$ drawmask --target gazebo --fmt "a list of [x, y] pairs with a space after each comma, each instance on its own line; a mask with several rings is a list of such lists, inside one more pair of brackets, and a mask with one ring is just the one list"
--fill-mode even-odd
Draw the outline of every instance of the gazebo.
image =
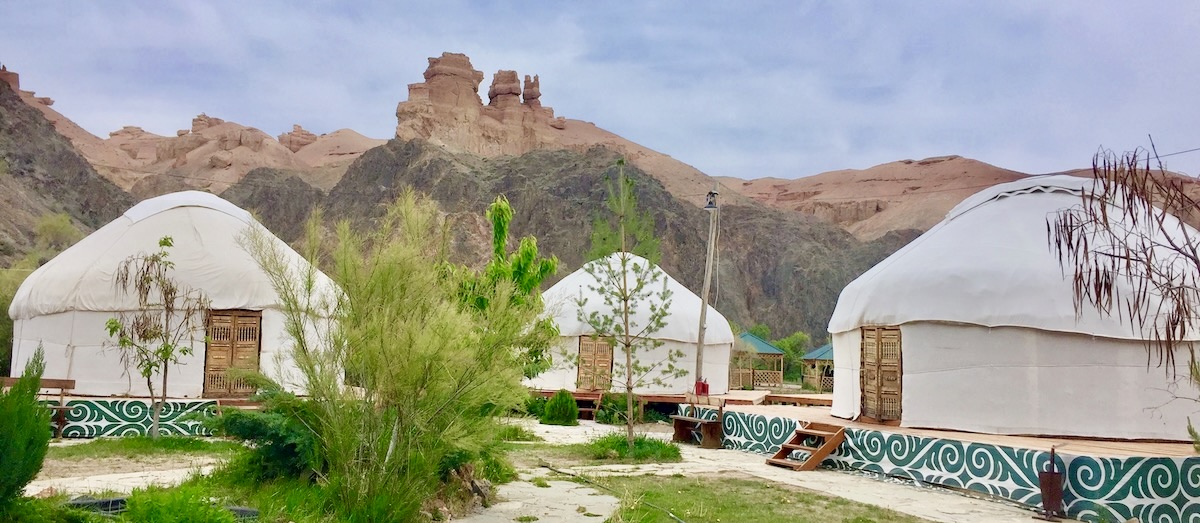
[[752, 355], [749, 372], [742, 372], [749, 375], [749, 381], [755, 387], [781, 386], [783, 382], [784, 366], [784, 352], [767, 341], [749, 332], [744, 332], [739, 335], [740, 342], [749, 348]]
[[832, 343], [828, 343], [806, 353], [802, 358], [804, 363], [803, 378], [804, 383], [821, 391], [832, 391], [834, 384], [834, 360]]

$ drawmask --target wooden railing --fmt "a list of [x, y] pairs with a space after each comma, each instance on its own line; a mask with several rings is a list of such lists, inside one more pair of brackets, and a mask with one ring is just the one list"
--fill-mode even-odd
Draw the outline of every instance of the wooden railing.
[[753, 382], [755, 387], [760, 387], [781, 386], [783, 382], [783, 371], [761, 370], [753, 370]]

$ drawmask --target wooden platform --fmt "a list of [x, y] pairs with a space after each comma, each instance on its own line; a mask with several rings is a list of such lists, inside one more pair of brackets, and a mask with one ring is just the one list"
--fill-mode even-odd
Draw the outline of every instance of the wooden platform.
[[833, 394], [768, 394], [763, 403], [768, 404], [776, 404], [798, 406], [823, 406], [828, 407], [832, 406], [833, 398]]
[[[766, 399], [771, 393], [766, 390], [732, 390], [725, 394], [709, 396], [715, 399], [723, 399], [726, 405], [759, 405], [764, 403]], [[687, 394], [647, 394], [635, 395], [641, 403], [663, 403], [684, 404], [688, 403]], [[600, 392], [588, 391], [572, 391], [573, 396], [578, 400], [593, 400], [599, 396]], [[545, 397], [553, 396], [557, 391], [553, 390], [536, 390], [532, 392]], [[618, 391], [607, 391], [604, 393], [621, 393]]]
[[1190, 443], [1175, 443], [1101, 440], [1069, 437], [1050, 437], [984, 434], [967, 432], [888, 426], [857, 422], [835, 417], [829, 413], [829, 408], [812, 406], [804, 407], [781, 405], [730, 405], [726, 411], [741, 412], [870, 430], [1004, 446], [1044, 451], [1048, 451], [1055, 445], [1060, 453], [1101, 457], [1166, 457], [1183, 458], [1196, 456], [1196, 451]]

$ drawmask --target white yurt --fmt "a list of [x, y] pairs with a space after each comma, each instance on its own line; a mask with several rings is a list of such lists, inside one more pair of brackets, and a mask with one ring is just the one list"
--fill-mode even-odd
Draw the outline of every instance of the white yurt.
[[[113, 280], [119, 265], [132, 254], [157, 252], [160, 238], [170, 235], [175, 246], [168, 248], [168, 259], [175, 264], [171, 276], [179, 283], [204, 292], [212, 303], [205, 317], [195, 323], [206, 328], [189, 336], [192, 354], [169, 368], [168, 396], [178, 398], [223, 398], [248, 396], [252, 391], [241, 379], [229, 379], [227, 368], [257, 370], [293, 391], [301, 391], [299, 377], [290, 359], [291, 343], [284, 330], [280, 300], [267, 276], [238, 240], [251, 227], [258, 228], [297, 274], [309, 264], [297, 253], [258, 224], [248, 212], [212, 194], [188, 190], [145, 200], [66, 250], [32, 273], [19, 288], [8, 312], [14, 323], [12, 368], [19, 373], [39, 345], [44, 347], [46, 362], [45, 378], [75, 379], [74, 395], [146, 397], [149, 390], [135, 367], [126, 368], [120, 350], [104, 328], [109, 319], [138, 308], [136, 296], [120, 291]], [[329, 293], [337, 287], [318, 271], [318, 289]]]
[[1113, 317], [1102, 316], [1086, 305], [1076, 317], [1069, 266], [1064, 271], [1048, 243], [1047, 230], [1057, 211], [1080, 204], [1081, 192], [1095, 183], [1089, 178], [1059, 175], [1033, 177], [998, 185], [971, 196], [949, 212], [945, 220], [850, 283], [841, 294], [829, 325], [834, 351], [835, 376], [833, 416], [918, 427], [1002, 434], [1058, 435], [1129, 439], [1187, 440], [1187, 416], [1200, 420], [1200, 404], [1183, 398], [1200, 398], [1200, 392], [1186, 380], [1186, 356], [1179, 357], [1175, 376], [1168, 375], [1167, 369], [1150, 365], [1142, 328], [1133, 326], [1116, 311]]
[[[585, 266], [564, 278], [543, 293], [546, 309], [560, 329], [560, 338], [552, 352], [554, 364], [551, 369], [526, 382], [531, 387], [544, 390], [565, 389], [575, 391], [612, 390], [616, 392], [624, 392], [624, 355], [619, 347], [604, 338], [593, 338], [595, 332], [586, 322], [580, 321], [579, 298], [587, 299], [581, 313], [612, 314], [613, 307], [605, 305], [604, 295], [595, 291], [601, 285]], [[647, 383], [633, 390], [638, 394], [683, 394], [694, 390], [697, 350], [702, 302], [698, 296], [655, 265], [654, 269], [670, 291], [669, 310], [663, 327], [648, 336], [664, 343], [657, 349], [636, 354], [642, 366], [662, 365], [670, 351], [683, 352], [673, 365], [688, 370], [684, 376], [667, 379], [661, 384]], [[710, 394], [725, 394], [728, 390], [729, 363], [734, 336], [727, 320], [712, 307], [707, 306], [702, 377], [708, 382]], [[631, 332], [638, 332], [648, 323], [655, 300], [643, 300], [631, 314]], [[620, 252], [588, 264], [608, 264], [612, 267], [620, 267]], [[630, 254], [629, 264], [650, 265], [649, 260]], [[654, 289], [656, 294], [662, 290], [657, 285]]]

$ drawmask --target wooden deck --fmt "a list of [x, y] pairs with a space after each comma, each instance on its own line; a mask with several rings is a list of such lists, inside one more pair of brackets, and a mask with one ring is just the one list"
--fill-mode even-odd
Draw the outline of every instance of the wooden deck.
[[1101, 440], [1069, 437], [1051, 437], [1000, 435], [929, 429], [887, 426], [850, 421], [830, 415], [829, 408], [813, 406], [804, 407], [781, 405], [731, 405], [726, 410], [843, 426], [853, 428], [972, 442], [1046, 451], [1055, 445], [1059, 453], [1100, 457], [1130, 457], [1134, 456], [1161, 457], [1193, 457], [1197, 454], [1191, 443], [1146, 442]]
[[[759, 405], [764, 403], [766, 399], [771, 393], [765, 390], [731, 390], [727, 394], [711, 395], [711, 398], [725, 400], [725, 405]], [[687, 396], [683, 394], [645, 394], [636, 396], [641, 403], [665, 403], [684, 404], [688, 403]], [[578, 400], [593, 400], [598, 397], [599, 392], [587, 391], [573, 391], [573, 396]], [[553, 396], [557, 391], [551, 390], [535, 390], [534, 393], [547, 397]], [[616, 391], [608, 391], [605, 393], [620, 393]]]

